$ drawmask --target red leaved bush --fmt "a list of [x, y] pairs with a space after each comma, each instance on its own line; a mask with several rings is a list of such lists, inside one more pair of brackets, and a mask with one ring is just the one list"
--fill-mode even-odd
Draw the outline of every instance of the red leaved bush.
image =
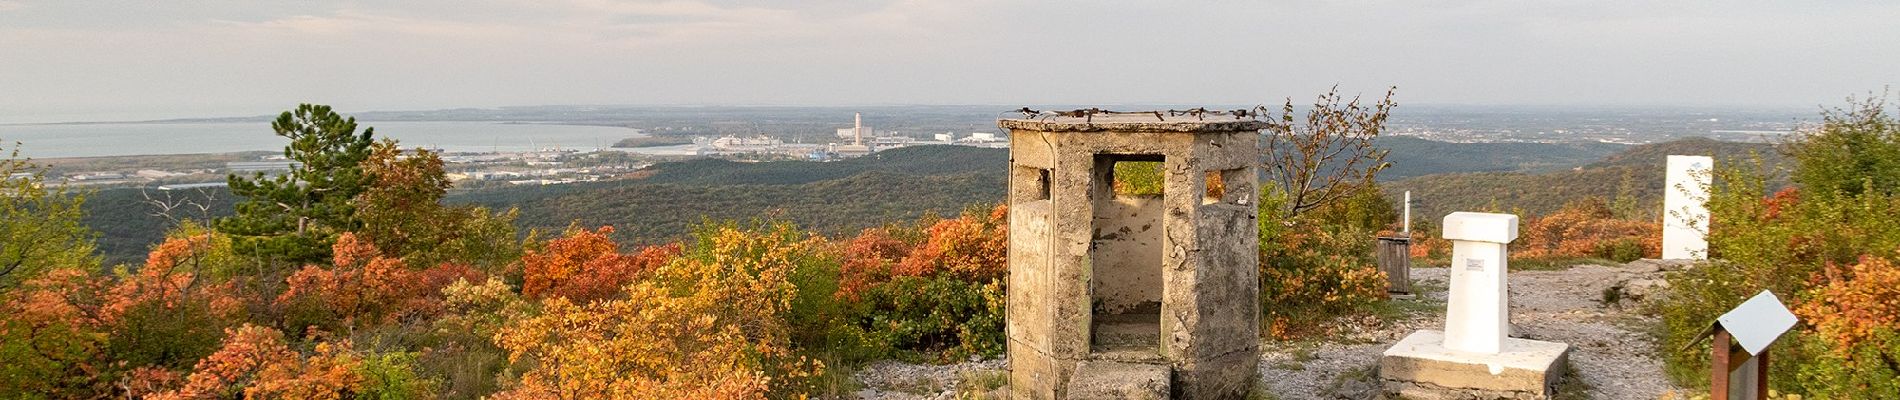
[[843, 257], [840, 269], [840, 289], [837, 296], [852, 301], [857, 301], [865, 291], [878, 284], [888, 281], [892, 276], [893, 266], [907, 256], [912, 248], [911, 244], [893, 237], [888, 230], [881, 228], [868, 228], [844, 244]]
[[464, 265], [442, 264], [420, 271], [410, 269], [401, 259], [382, 256], [371, 243], [349, 232], [339, 236], [333, 248], [333, 266], [308, 265], [287, 278], [288, 289], [277, 298], [278, 305], [288, 305], [303, 302], [320, 306], [347, 325], [384, 323], [406, 315], [431, 313], [439, 306], [442, 289], [458, 279], [479, 280], [482, 274]]
[[634, 254], [620, 254], [618, 245], [609, 236], [614, 232], [612, 227], [604, 226], [595, 231], [572, 230], [562, 237], [550, 240], [543, 249], [529, 251], [522, 257], [523, 273], [523, 296], [535, 299], [555, 297], [565, 297], [574, 302], [583, 304], [590, 301], [619, 297], [625, 285], [643, 277], [677, 257], [683, 251], [679, 244], [646, 247]]
[[987, 213], [967, 212], [958, 218], [939, 221], [928, 229], [924, 241], [897, 265], [893, 271], [895, 275], [916, 276], [934, 276], [940, 274], [947, 274], [962, 280], [980, 282], [1002, 278], [1008, 274], [1006, 258], [1008, 244], [1007, 205], [999, 205]]

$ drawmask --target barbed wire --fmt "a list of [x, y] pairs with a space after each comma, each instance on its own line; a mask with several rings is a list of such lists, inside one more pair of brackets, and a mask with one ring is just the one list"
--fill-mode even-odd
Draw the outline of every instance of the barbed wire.
[[1272, 111], [1263, 106], [1257, 106], [1250, 109], [1212, 110], [1202, 107], [1183, 110], [1129, 111], [1116, 111], [1097, 108], [1090, 108], [1065, 111], [1042, 111], [1024, 107], [1010, 112], [1022, 114], [1027, 119], [1047, 120], [1061, 117], [1082, 118], [1087, 122], [1092, 122], [1093, 117], [1099, 115], [1151, 115], [1159, 121], [1165, 122], [1170, 117], [1190, 116], [1198, 120], [1204, 120], [1209, 116], [1230, 116], [1237, 120], [1246, 119], [1257, 119], [1268, 114]]

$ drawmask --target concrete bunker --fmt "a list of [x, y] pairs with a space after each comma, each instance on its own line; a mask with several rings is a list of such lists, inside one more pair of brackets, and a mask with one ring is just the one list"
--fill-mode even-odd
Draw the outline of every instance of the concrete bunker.
[[1258, 213], [1255, 159], [1263, 122], [1236, 117], [1166, 116], [1158, 114], [1059, 116], [999, 120], [999, 126], [1011, 131], [1008, 337], [1014, 398], [1127, 398], [1145, 393], [1180, 398], [1239, 398], [1251, 389], [1258, 356], [1259, 305], [1257, 274]]

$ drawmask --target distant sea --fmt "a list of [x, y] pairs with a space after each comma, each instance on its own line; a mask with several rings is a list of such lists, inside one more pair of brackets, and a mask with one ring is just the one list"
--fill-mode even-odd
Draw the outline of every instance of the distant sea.
[[[288, 143], [287, 139], [274, 134], [268, 122], [216, 122], [212, 123], [96, 123], [0, 125], [0, 147], [11, 148], [14, 142], [20, 142], [22, 155], [34, 158], [93, 157], [108, 156], [217, 153], [249, 151], [279, 151]], [[618, 140], [645, 135], [636, 129], [615, 127], [524, 123], [458, 121], [419, 121], [379, 122], [359, 120], [359, 130], [374, 126], [376, 138], [395, 138], [405, 147], [430, 147], [455, 152], [519, 151], [549, 148], [588, 150], [611, 147]]]

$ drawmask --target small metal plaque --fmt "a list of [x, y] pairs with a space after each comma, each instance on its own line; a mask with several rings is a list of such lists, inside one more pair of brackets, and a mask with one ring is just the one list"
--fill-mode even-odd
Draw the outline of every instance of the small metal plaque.
[[1465, 269], [1468, 271], [1484, 271], [1488, 263], [1487, 260], [1480, 258], [1467, 258], [1465, 261]]

